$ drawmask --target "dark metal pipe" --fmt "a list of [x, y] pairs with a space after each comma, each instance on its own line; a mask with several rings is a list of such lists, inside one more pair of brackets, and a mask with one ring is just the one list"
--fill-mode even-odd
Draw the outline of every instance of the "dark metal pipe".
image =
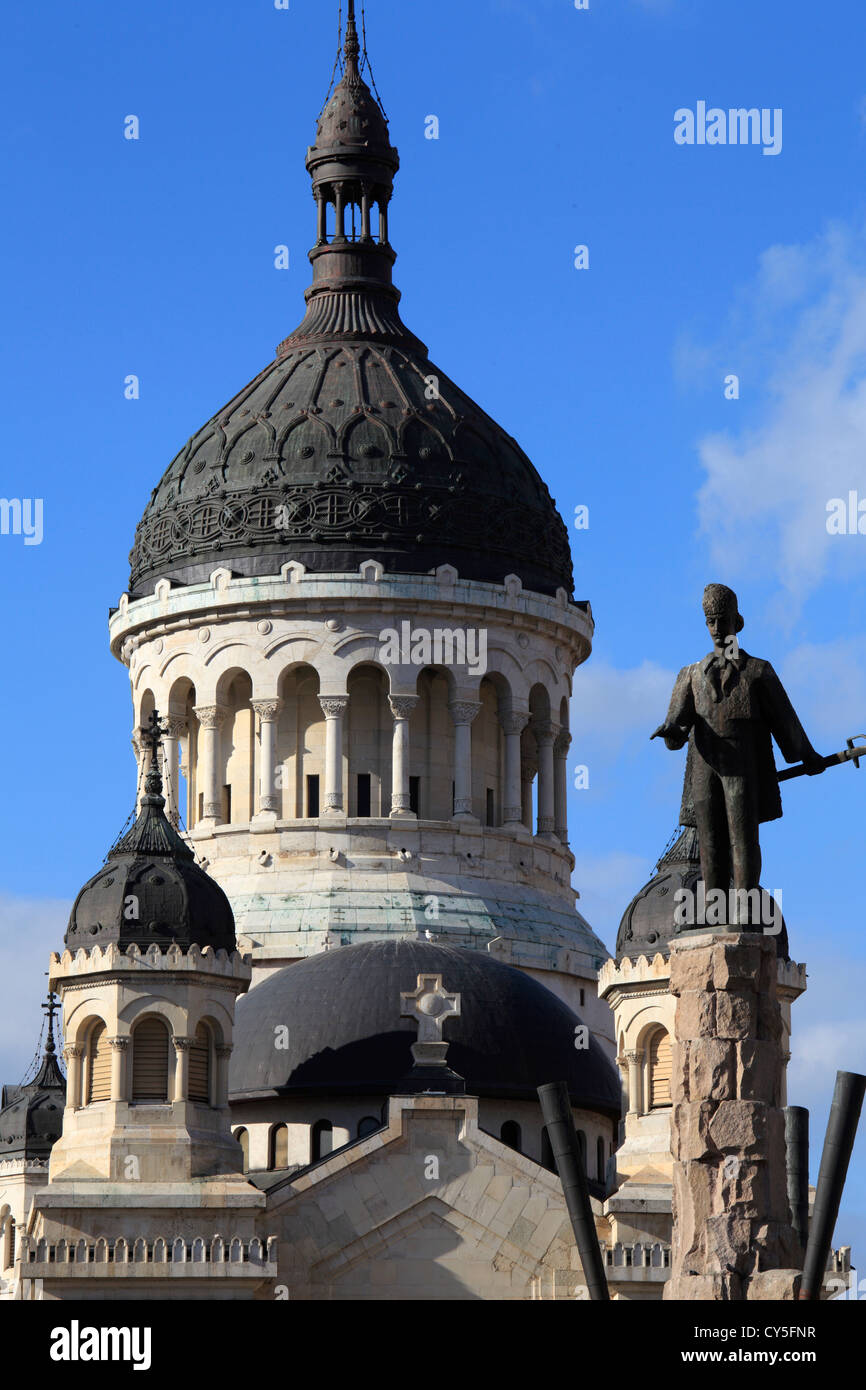
[[557, 1171], [561, 1182], [591, 1301], [609, 1301], [609, 1293], [601, 1251], [595, 1227], [584, 1165], [574, 1125], [567, 1085], [563, 1082], [542, 1085], [537, 1090]]
[[850, 1157], [854, 1142], [866, 1086], [866, 1076], [845, 1072], [837, 1072], [835, 1089], [830, 1112], [820, 1167], [799, 1298], [805, 1301], [817, 1301], [820, 1296]]
[[784, 1109], [785, 1126], [787, 1181], [787, 1191], [793, 1231], [798, 1241], [801, 1252], [805, 1252], [808, 1240], [809, 1208], [809, 1110], [803, 1107], [789, 1106]]

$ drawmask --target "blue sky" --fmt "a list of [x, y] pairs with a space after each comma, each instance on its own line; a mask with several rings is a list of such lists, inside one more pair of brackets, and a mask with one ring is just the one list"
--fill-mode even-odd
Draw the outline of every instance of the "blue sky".
[[[699, 595], [709, 579], [734, 585], [746, 620], [742, 644], [778, 668], [815, 744], [827, 752], [866, 729], [866, 536], [827, 536], [826, 501], [866, 489], [866, 104], [862, 5], [855, 0], [729, 0], [724, 7], [686, 0], [591, 0], [588, 12], [565, 0], [438, 0], [436, 5], [368, 0], [368, 41], [401, 163], [391, 224], [405, 318], [438, 363], [517, 438], [546, 479], [566, 521], [588, 504], [590, 530], [572, 533], [577, 598], [590, 598], [598, 625], [594, 654], [575, 679], [573, 760], [590, 768], [590, 789], [573, 793], [571, 823], [582, 909], [611, 947], [623, 908], [645, 880], [677, 821], [682, 760], [647, 738], [664, 714], [675, 669], [706, 651]], [[128, 581], [127, 555], [148, 494], [184, 440], [265, 363], [301, 318], [315, 214], [303, 161], [328, 84], [336, 43], [336, 0], [292, 0], [286, 12], [266, 0], [136, 6], [51, 0], [7, 13], [2, 113], [5, 214], [0, 229], [0, 263], [7, 330], [0, 345], [5, 424], [1, 495], [44, 500], [43, 544], [0, 535], [3, 773], [0, 827], [0, 1079], [17, 1081], [35, 1046], [46, 951], [59, 944], [70, 897], [99, 864], [134, 798], [127, 672], [109, 656], [105, 618]], [[861, 911], [866, 772], [846, 768], [786, 787], [785, 818], [764, 830], [764, 885], [781, 892], [794, 956], [809, 963], [810, 989], [795, 1008], [790, 1100], [812, 1107], [815, 1172], [836, 1067], [866, 1071], [866, 962]], [[674, 143], [674, 111], [697, 106], [782, 108], [783, 150]], [[866, 1135], [859, 1141], [838, 1234], [866, 1249]], [[141, 140], [122, 138], [126, 115], [140, 117]], [[290, 246], [291, 269], [275, 271], [273, 248]], [[124, 400], [124, 377], [140, 376], [140, 400]], [[575, 245], [589, 246], [589, 270], [574, 269]], [[725, 399], [724, 378], [739, 375], [740, 399]], [[439, 141], [424, 139], [427, 115], [440, 119]]]

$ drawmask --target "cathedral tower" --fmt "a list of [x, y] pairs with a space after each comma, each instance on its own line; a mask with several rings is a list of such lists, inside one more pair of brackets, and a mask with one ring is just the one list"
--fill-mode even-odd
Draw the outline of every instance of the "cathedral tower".
[[569, 708], [574, 671], [591, 653], [591, 606], [574, 600], [568, 533], [543, 480], [516, 442], [430, 360], [425, 346], [403, 323], [393, 279], [390, 204], [398, 160], [382, 107], [365, 80], [367, 69], [350, 3], [340, 79], [326, 103], [307, 160], [316, 206], [313, 277], [302, 322], [279, 346], [275, 359], [189, 439], [152, 494], [136, 533], [129, 589], [110, 618], [111, 650], [129, 667], [136, 728], [158, 707], [168, 713], [171, 735], [164, 758], [171, 820], [184, 825], [195, 853], [228, 894], [257, 978], [327, 947], [428, 933], [440, 943], [484, 949], [536, 976], [569, 1003], [613, 1048], [609, 1012], [596, 998], [595, 974], [608, 952], [575, 908], [567, 815]]

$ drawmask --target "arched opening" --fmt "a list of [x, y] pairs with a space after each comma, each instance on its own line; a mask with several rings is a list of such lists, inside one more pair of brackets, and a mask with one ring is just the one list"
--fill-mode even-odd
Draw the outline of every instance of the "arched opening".
[[361, 1140], [381, 1127], [381, 1123], [376, 1117], [370, 1116], [365, 1116], [359, 1122], [357, 1128], [357, 1138]]
[[86, 1053], [85, 1104], [91, 1104], [111, 1099], [111, 1052], [105, 1023], [100, 1020], [93, 1025], [88, 1037]]
[[195, 786], [196, 737], [198, 725], [194, 712], [196, 697], [194, 684], [187, 677], [179, 677], [172, 685], [169, 693], [167, 715], [169, 734], [164, 743], [164, 788], [169, 818], [176, 826], [191, 828], [195, 820], [196, 793]]
[[606, 1166], [605, 1149], [604, 1138], [598, 1137], [596, 1147], [596, 1158], [597, 1178], [599, 1182], [604, 1182]]
[[501, 1142], [521, 1153], [522, 1135], [520, 1123], [512, 1120], [504, 1122], [501, 1127], [500, 1136]]
[[242, 1153], [242, 1171], [245, 1173], [249, 1171], [249, 1134], [246, 1128], [240, 1127], [233, 1132], [233, 1136], [240, 1146]]
[[131, 1101], [136, 1102], [156, 1102], [167, 1103], [169, 1096], [169, 1029], [161, 1018], [150, 1016], [138, 1022], [132, 1032], [132, 1072]]
[[670, 1036], [664, 1029], [657, 1029], [650, 1038], [647, 1047], [647, 1108], [651, 1110], [668, 1107], [671, 1103], [672, 1048]]
[[217, 704], [227, 710], [220, 733], [221, 749], [220, 774], [218, 790], [221, 800], [222, 823], [227, 824], [247, 824], [253, 816], [256, 753], [255, 734], [255, 716], [251, 705], [252, 685], [249, 675], [243, 671], [234, 671], [221, 677], [217, 689]]
[[587, 1158], [587, 1144], [586, 1135], [583, 1130], [577, 1129], [576, 1133], [578, 1146], [579, 1151], [584, 1173], [588, 1175]]
[[190, 1101], [205, 1104], [211, 1104], [212, 1051], [213, 1045], [211, 1031], [206, 1023], [202, 1021], [198, 1024], [190, 1050], [188, 1091]]
[[281, 706], [278, 718], [275, 787], [279, 815], [284, 819], [316, 819], [324, 805], [324, 783], [326, 720], [319, 701], [319, 674], [309, 665], [298, 665], [284, 672], [279, 681]]
[[288, 1167], [288, 1145], [289, 1133], [287, 1124], [279, 1124], [272, 1127], [269, 1136], [269, 1170], [282, 1169]]
[[393, 721], [387, 701], [388, 682], [384, 672], [378, 667], [362, 663], [351, 671], [347, 681], [348, 704], [344, 727], [344, 753], [348, 776], [348, 815], [357, 818], [387, 818], [391, 808], [391, 759], [393, 736]]
[[333, 1127], [330, 1121], [320, 1120], [313, 1125], [311, 1133], [311, 1162], [315, 1163], [329, 1155], [333, 1150]]
[[478, 697], [482, 706], [472, 723], [472, 780], [474, 812], [483, 824], [492, 828], [502, 824], [502, 789], [504, 758], [504, 736], [499, 717], [499, 701], [496, 688], [491, 680], [486, 678], [481, 681]]

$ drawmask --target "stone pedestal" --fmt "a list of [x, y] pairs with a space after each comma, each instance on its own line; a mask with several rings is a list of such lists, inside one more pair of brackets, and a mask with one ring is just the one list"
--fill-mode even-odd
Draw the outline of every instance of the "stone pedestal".
[[775, 940], [755, 932], [701, 931], [672, 943], [670, 989], [677, 1000], [672, 1078], [671, 1150], [673, 1157], [673, 1234], [670, 1278], [664, 1297], [677, 1300], [793, 1299], [802, 1255], [792, 1231], [787, 1199], [784, 1115], [781, 1108], [782, 1066], [781, 1019], [776, 987], [777, 969]]

